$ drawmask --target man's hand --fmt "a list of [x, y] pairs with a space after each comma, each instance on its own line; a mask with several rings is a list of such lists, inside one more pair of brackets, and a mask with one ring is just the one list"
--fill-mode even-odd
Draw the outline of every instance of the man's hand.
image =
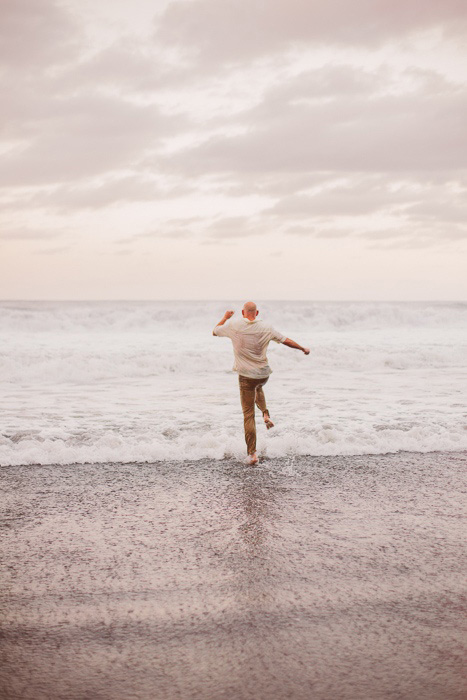
[[310, 349], [302, 346], [297, 343], [291, 339], [287, 337], [283, 344], [294, 349], [297, 349], [301, 351], [306, 355], [310, 354]]

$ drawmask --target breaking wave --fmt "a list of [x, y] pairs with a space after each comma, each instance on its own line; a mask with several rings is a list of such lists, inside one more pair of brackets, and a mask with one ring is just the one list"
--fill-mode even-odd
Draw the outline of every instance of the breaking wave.
[[[0, 312], [0, 328], [2, 332], [15, 331], [41, 333], [53, 331], [70, 332], [99, 329], [99, 333], [116, 332], [154, 332], [166, 327], [180, 330], [209, 329], [221, 316], [226, 308], [233, 308], [239, 314], [242, 302], [229, 300], [224, 302], [182, 301], [154, 302], [2, 302]], [[268, 301], [258, 304], [263, 317], [267, 317], [272, 323], [296, 330], [311, 331], [349, 329], [361, 330], [404, 327], [413, 328], [418, 327], [431, 328], [444, 327], [465, 328], [467, 324], [467, 302], [342, 302]]]

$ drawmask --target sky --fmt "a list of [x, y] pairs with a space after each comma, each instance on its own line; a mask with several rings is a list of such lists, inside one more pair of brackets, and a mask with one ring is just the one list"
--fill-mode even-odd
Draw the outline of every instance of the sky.
[[467, 300], [467, 2], [457, 0], [137, 0], [0, 0], [0, 88], [2, 93], [0, 159], [0, 299], [200, 299], [427, 300]]

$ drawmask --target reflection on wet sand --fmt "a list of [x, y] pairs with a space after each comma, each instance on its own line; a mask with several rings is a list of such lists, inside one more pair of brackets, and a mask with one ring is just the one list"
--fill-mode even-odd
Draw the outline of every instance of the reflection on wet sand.
[[245, 545], [247, 556], [252, 559], [265, 560], [274, 519], [278, 490], [274, 485], [274, 478], [255, 468], [248, 467], [248, 470], [240, 471], [233, 482], [237, 487], [237, 500], [240, 524], [239, 532]]
[[233, 471], [230, 486], [239, 539], [238, 559], [234, 563], [236, 582], [237, 602], [242, 604], [246, 616], [253, 614], [254, 619], [265, 605], [271, 605], [274, 599], [274, 578], [271, 574], [271, 570], [274, 566], [274, 553], [271, 541], [274, 535], [274, 519], [279, 507], [280, 490], [275, 483], [275, 478], [256, 468], [249, 468]]

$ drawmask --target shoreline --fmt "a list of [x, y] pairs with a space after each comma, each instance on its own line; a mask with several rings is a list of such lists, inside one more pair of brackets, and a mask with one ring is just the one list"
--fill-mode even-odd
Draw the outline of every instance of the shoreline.
[[[338, 460], [349, 461], [367, 458], [374, 459], [395, 457], [408, 458], [412, 455], [419, 457], [439, 456], [439, 455], [467, 457], [467, 452], [465, 448], [448, 450], [444, 449], [425, 451], [401, 450], [392, 452], [327, 455], [293, 454], [277, 457], [259, 455], [259, 464], [249, 466], [253, 468], [263, 465], [280, 464], [293, 462], [301, 460], [307, 463], [312, 460], [329, 460], [333, 461]], [[61, 463], [57, 462], [44, 463], [0, 464], [0, 469], [24, 468], [59, 467], [106, 466], [129, 466], [140, 465], [185, 464], [211, 462], [215, 464], [235, 464], [245, 466], [242, 458], [231, 456], [225, 456], [220, 458], [208, 457], [173, 459], [167, 459], [119, 461], [113, 460], [105, 461], [99, 460]], [[244, 459], [247, 456], [245, 452]]]
[[253, 468], [232, 459], [153, 463], [13, 466], [4, 469], [3, 565], [1, 598], [3, 667], [0, 673], [0, 691], [4, 700], [29, 700], [98, 698], [102, 700], [191, 700], [232, 697], [238, 700], [335, 700], [389, 700], [421, 696], [426, 700], [459, 700], [467, 690], [462, 664], [465, 653], [465, 624], [462, 615], [467, 557], [462, 506], [465, 495], [466, 452], [268, 459]]

